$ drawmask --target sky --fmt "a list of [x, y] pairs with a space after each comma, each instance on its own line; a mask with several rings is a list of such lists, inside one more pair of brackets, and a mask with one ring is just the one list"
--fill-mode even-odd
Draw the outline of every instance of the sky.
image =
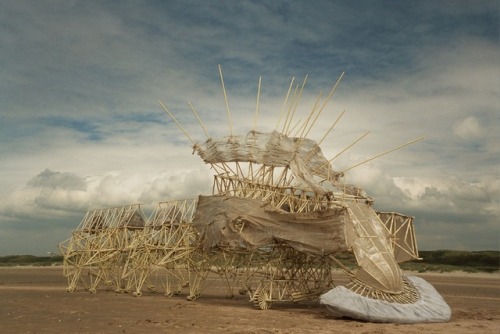
[[[275, 130], [292, 77], [300, 86], [307, 74], [307, 80], [294, 120], [304, 120], [322, 91], [322, 101], [343, 72], [343, 79], [307, 137], [319, 141], [342, 112], [346, 112], [321, 145], [325, 158], [333, 157], [370, 130], [369, 135], [333, 160], [334, 170], [342, 170], [421, 136], [423, 140], [346, 171], [346, 182], [361, 186], [374, 200], [375, 209], [413, 215], [419, 250], [499, 250], [500, 228], [500, 88], [499, 1], [388, 1], [332, 1], [328, 0], [298, 1], [37, 1], [9, 0], [0, 2], [0, 255], [23, 254], [43, 255], [57, 251], [57, 244], [69, 238], [87, 210], [142, 202], [145, 213], [150, 212], [156, 202], [211, 194], [213, 173], [192, 150], [192, 144], [158, 104], [161, 99], [195, 141], [205, 140], [205, 135], [187, 103], [191, 102], [212, 137], [243, 134], [254, 127], [259, 76], [262, 80], [256, 129], [263, 132]], [[229, 123], [217, 65], [221, 64], [231, 118]]]

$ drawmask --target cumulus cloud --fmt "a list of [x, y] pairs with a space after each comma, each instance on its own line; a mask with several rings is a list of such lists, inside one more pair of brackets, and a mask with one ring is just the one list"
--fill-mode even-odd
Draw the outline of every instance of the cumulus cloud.
[[[332, 162], [339, 171], [412, 139], [425, 135], [425, 140], [350, 170], [345, 181], [362, 186], [373, 199], [378, 209], [406, 212], [416, 215], [424, 246], [475, 248], [497, 248], [498, 240], [491, 239], [489, 228], [498, 221], [500, 146], [498, 100], [500, 90], [497, 1], [451, 3], [384, 6], [367, 3], [361, 8], [351, 4], [320, 1], [314, 6], [299, 2], [265, 1], [205, 4], [189, 1], [124, 5], [57, 2], [12, 2], [2, 6], [0, 40], [3, 46], [0, 88], [0, 154], [2, 158], [0, 178], [0, 235], [10, 240], [27, 229], [42, 240], [57, 240], [40, 232], [54, 227], [62, 240], [77, 224], [82, 211], [98, 207], [190, 197], [211, 191], [211, 174], [198, 157], [191, 155], [190, 141], [163, 112], [156, 101], [162, 99], [195, 141], [206, 137], [186, 103], [191, 100], [212, 136], [223, 137], [230, 131], [216, 65], [222, 63], [235, 134], [252, 129], [259, 75], [263, 78], [257, 130], [274, 130], [292, 75], [299, 83], [308, 72], [309, 77], [293, 122], [306, 118], [321, 90], [324, 98], [343, 69], [347, 73], [308, 137], [319, 140], [342, 111], [347, 112], [321, 146], [326, 157], [331, 158], [368, 130], [371, 134]], [[12, 244], [0, 252], [11, 252], [22, 248]], [[482, 244], [470, 239], [486, 239]]]
[[156, 202], [196, 197], [200, 193], [209, 193], [211, 184], [211, 177], [205, 169], [199, 169], [177, 172], [166, 172], [155, 175], [150, 175], [139, 173], [111, 172], [101, 176], [82, 177], [73, 173], [63, 172], [55, 172], [47, 169], [28, 181], [26, 186], [6, 197], [0, 207], [0, 215], [11, 216], [38, 217], [42, 215], [50, 215], [57, 210], [60, 215], [107, 207], [125, 205], [136, 203], [150, 205]]
[[463, 139], [473, 138], [474, 139], [482, 135], [482, 129], [477, 119], [472, 116], [466, 118], [458, 121], [454, 124], [453, 129], [453, 133], [457, 136]]
[[447, 178], [405, 177], [394, 178], [394, 182], [407, 197], [406, 206], [426, 208], [430, 210], [440, 210], [453, 211], [454, 214], [459, 213], [469, 214], [478, 213], [496, 215], [500, 214], [499, 209], [494, 207], [498, 202], [499, 189], [497, 180], [492, 180], [488, 177], [483, 177], [482, 182], [473, 183], [455, 178]]
[[78, 190], [82, 191], [86, 190], [86, 185], [85, 180], [78, 176], [73, 173], [63, 172], [54, 172], [48, 169], [47, 169], [28, 181], [27, 186], [35, 188], [45, 188], [56, 189], [58, 188], [66, 190]]

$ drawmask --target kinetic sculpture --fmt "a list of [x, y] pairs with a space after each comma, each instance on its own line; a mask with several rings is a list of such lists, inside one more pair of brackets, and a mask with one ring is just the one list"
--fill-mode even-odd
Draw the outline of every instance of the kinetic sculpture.
[[[151, 281], [152, 276], [161, 276], [166, 295], [170, 295], [189, 285], [189, 300], [200, 297], [208, 272], [215, 272], [224, 278], [230, 296], [236, 288], [243, 293], [260, 309], [267, 309], [275, 302], [317, 299], [335, 314], [370, 321], [399, 322], [449, 321], [450, 310], [439, 294], [426, 282], [415, 277], [404, 277], [398, 263], [419, 258], [412, 217], [392, 212], [375, 212], [372, 200], [358, 187], [346, 184], [343, 180], [345, 171], [419, 140], [415, 140], [378, 155], [341, 172], [333, 170], [331, 161], [362, 139], [365, 134], [330, 160], [324, 157], [320, 145], [339, 120], [342, 113], [319, 142], [306, 138], [342, 78], [341, 74], [322, 105], [318, 100], [304, 122], [298, 124], [294, 136], [291, 124], [307, 79], [292, 92], [294, 79], [290, 85], [275, 132], [259, 132], [254, 129], [243, 135], [233, 135], [230, 113], [221, 68], [219, 68], [231, 133], [224, 139], [211, 138], [195, 109], [191, 108], [208, 138], [205, 142], [195, 142], [161, 101], [161, 105], [192, 143], [194, 151], [215, 171], [212, 195], [202, 195], [195, 199], [159, 203], [149, 220], [145, 218], [139, 205], [92, 211], [88, 212], [72, 237], [59, 245], [64, 257], [64, 274], [68, 279], [68, 291], [74, 291], [80, 282], [93, 293], [101, 280], [118, 291], [129, 291], [141, 296], [144, 283], [150, 290], [156, 290]], [[349, 285], [335, 287], [331, 269], [341, 267], [351, 278]], [[354, 253], [358, 268], [353, 271], [344, 265], [337, 254]], [[259, 80], [256, 116], [259, 108], [260, 84]]]

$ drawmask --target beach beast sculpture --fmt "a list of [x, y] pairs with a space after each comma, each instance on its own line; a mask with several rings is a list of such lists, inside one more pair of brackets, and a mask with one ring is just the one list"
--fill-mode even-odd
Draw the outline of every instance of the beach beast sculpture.
[[[207, 274], [213, 271], [224, 277], [230, 295], [236, 287], [261, 309], [269, 308], [273, 302], [317, 299], [335, 314], [370, 321], [399, 322], [449, 321], [451, 311], [439, 294], [427, 282], [415, 277], [404, 277], [398, 263], [419, 258], [413, 226], [413, 218], [393, 212], [375, 212], [372, 199], [361, 188], [343, 183], [344, 172], [335, 172], [330, 161], [323, 154], [319, 143], [306, 137], [340, 81], [341, 76], [320, 108], [317, 103], [304, 122], [299, 125], [295, 135], [291, 135], [290, 125], [305, 83], [290, 98], [291, 84], [284, 105], [276, 130], [269, 132], [250, 131], [244, 135], [231, 135], [222, 139], [209, 138], [202, 142], [194, 142], [164, 104], [160, 104], [192, 142], [194, 151], [215, 171], [212, 195], [200, 195], [196, 200], [173, 201], [159, 205], [150, 219], [141, 219], [140, 207], [129, 207], [126, 214], [114, 214], [120, 216], [99, 231], [103, 236], [90, 253], [85, 242], [97, 239], [88, 227], [98, 218], [87, 218], [68, 241], [60, 245], [65, 258], [65, 271], [71, 292], [82, 277], [80, 267], [98, 267], [90, 276], [94, 278], [91, 289], [95, 292], [96, 282], [101, 279], [111, 284], [114, 280], [117, 289], [134, 290], [134, 295], [140, 295], [142, 287], [152, 272], [161, 268], [165, 271], [167, 293], [171, 293], [171, 282], [175, 281], [180, 291], [182, 283], [189, 283], [189, 299], [197, 299], [201, 294]], [[340, 267], [350, 276], [350, 284], [336, 287], [331, 270]], [[342, 257], [347, 253], [353, 253], [358, 266], [352, 270], [342, 263]], [[123, 232], [108, 233], [112, 226], [119, 226]], [[194, 113], [208, 136], [206, 129], [193, 107]], [[226, 97], [222, 72], [219, 67], [224, 95]], [[118, 266], [122, 269], [120, 274], [110, 270]], [[226, 98], [227, 112], [232, 132], [230, 113]], [[118, 241], [110, 242], [115, 233]]]

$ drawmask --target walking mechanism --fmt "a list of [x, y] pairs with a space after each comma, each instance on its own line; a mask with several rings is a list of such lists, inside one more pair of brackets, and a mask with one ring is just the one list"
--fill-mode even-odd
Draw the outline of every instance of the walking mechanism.
[[[158, 291], [153, 282], [160, 282], [168, 296], [186, 289], [189, 301], [201, 297], [209, 273], [216, 273], [224, 280], [228, 296], [234, 295], [234, 290], [247, 295], [258, 309], [267, 309], [275, 302], [295, 302], [303, 300], [319, 300], [335, 313], [365, 320], [407, 322], [449, 320], [449, 309], [437, 292], [420, 281], [403, 275], [398, 263], [419, 258], [412, 217], [393, 212], [375, 212], [372, 199], [359, 187], [345, 183], [344, 176], [351, 169], [420, 140], [414, 140], [340, 171], [334, 169], [332, 161], [364, 138], [366, 133], [328, 160], [319, 146], [344, 114], [340, 114], [319, 142], [307, 137], [343, 77], [343, 72], [323, 102], [320, 95], [304, 121], [293, 122], [307, 79], [307, 75], [300, 87], [291, 82], [275, 130], [266, 132], [255, 131], [259, 111], [260, 79], [254, 128], [243, 135], [235, 135], [221, 68], [219, 68], [231, 135], [220, 139], [211, 137], [196, 110], [189, 104], [208, 139], [196, 142], [180, 124], [164, 103], [159, 103], [192, 144], [192, 148], [214, 172], [213, 192], [195, 199], [160, 202], [149, 219], [145, 219], [139, 205], [89, 211], [70, 239], [59, 245], [64, 257], [64, 274], [68, 279], [68, 291], [74, 291], [79, 284], [93, 293], [100, 282], [114, 286], [117, 291], [132, 292], [134, 296], [141, 296], [144, 285], [151, 291]], [[351, 278], [347, 286], [336, 286], [333, 276], [334, 269], [341, 269]], [[349, 268], [338, 254], [352, 253], [357, 263], [356, 268]], [[381, 301], [404, 312], [394, 315], [386, 306], [379, 306]], [[382, 310], [383, 316], [373, 316], [373, 309]], [[358, 309], [359, 298], [368, 309]], [[419, 318], [422, 308], [427, 310], [424, 319]], [[428, 296], [439, 296], [430, 302]]]

